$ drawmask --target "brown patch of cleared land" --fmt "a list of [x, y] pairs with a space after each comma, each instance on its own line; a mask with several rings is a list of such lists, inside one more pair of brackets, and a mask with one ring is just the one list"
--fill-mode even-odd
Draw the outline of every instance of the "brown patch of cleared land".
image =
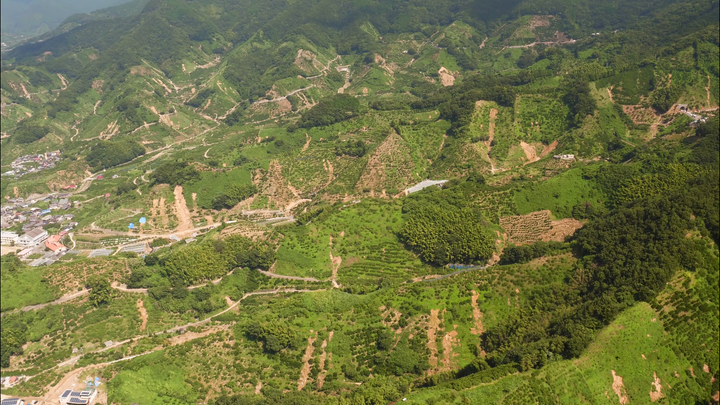
[[148, 321], [148, 315], [147, 311], [144, 306], [143, 300], [140, 298], [137, 299], [136, 305], [140, 314], [140, 315], [142, 322], [140, 329], [140, 331], [144, 331], [146, 328]]
[[451, 71], [450, 71], [444, 67], [441, 67], [438, 72], [440, 76], [441, 81], [442, 85], [447, 87], [450, 86], [454, 85], [455, 78]]
[[543, 210], [520, 216], [510, 216], [500, 218], [500, 224], [508, 235], [508, 242], [516, 244], [531, 243], [538, 241], [564, 241], [565, 237], [574, 234], [575, 231], [583, 226], [583, 222], [570, 218], [553, 221], [549, 210]]
[[471, 329], [471, 333], [475, 335], [481, 335], [484, 331], [484, 327], [482, 321], [482, 314], [477, 303], [477, 299], [480, 297], [477, 291], [473, 290], [472, 293], [471, 304], [473, 312], [474, 323], [474, 327]]
[[180, 335], [174, 336], [169, 339], [170, 345], [174, 346], [188, 342], [198, 338], [204, 337], [217, 332], [227, 330], [231, 325], [220, 325], [222, 326], [213, 327], [209, 329], [202, 332], [186, 332]]
[[528, 164], [539, 160], [539, 157], [537, 156], [535, 148], [531, 145], [521, 140], [520, 145], [524, 152], [526, 156], [527, 160], [526, 164]]
[[332, 353], [327, 354], [326, 350], [328, 343], [331, 341], [335, 331], [330, 331], [327, 339], [323, 340], [321, 346], [322, 352], [319, 358], [319, 366], [320, 372], [318, 376], [317, 387], [319, 390], [324, 384], [325, 378], [329, 367], [325, 366], [327, 359], [328, 365], [332, 357]]
[[656, 122], [658, 118], [658, 114], [651, 108], [647, 107], [643, 107], [639, 105], [623, 105], [623, 109], [626, 114], [630, 117], [635, 124], [652, 124]]
[[658, 377], [656, 372], [654, 372], [654, 379], [651, 385], [650, 397], [652, 402], [655, 402], [659, 400], [659, 399], [663, 397], [662, 391], [662, 387], [660, 379]]
[[625, 405], [629, 402], [629, 398], [626, 394], [622, 377], [616, 374], [615, 370], [611, 370], [612, 375], [613, 379], [612, 389], [618, 397], [618, 399], [621, 405]]
[[[453, 369], [453, 358], [459, 355], [453, 352], [453, 347], [456, 347], [460, 344], [457, 338], [458, 334], [457, 330], [453, 329], [452, 331], [446, 333], [444, 337], [442, 342], [443, 348], [443, 366], [441, 371], [449, 371]], [[458, 327], [454, 324], [454, 328]]]
[[183, 231], [191, 229], [193, 224], [192, 223], [191, 215], [186, 202], [185, 198], [183, 194], [183, 189], [181, 185], [177, 185], [174, 190], [175, 202], [175, 206], [176, 214], [178, 218], [178, 224], [177, 231]]
[[302, 358], [303, 364], [298, 382], [298, 391], [302, 390], [308, 382], [309, 375], [311, 370], [310, 360], [312, 357], [314, 350], [313, 344], [316, 339], [316, 336], [309, 336], [308, 339], [308, 345]]
[[430, 318], [428, 323], [427, 336], [428, 344], [427, 342], [427, 347], [430, 351], [429, 362], [431, 368], [428, 372], [428, 374], [434, 374], [434, 370], [438, 364], [436, 335], [440, 322], [438, 309], [432, 309], [431, 311]]

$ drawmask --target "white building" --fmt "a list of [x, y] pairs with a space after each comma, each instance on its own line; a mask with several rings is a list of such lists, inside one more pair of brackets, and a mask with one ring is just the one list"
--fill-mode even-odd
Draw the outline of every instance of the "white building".
[[22, 259], [26, 258], [28, 256], [33, 253], [33, 249], [32, 247], [28, 247], [17, 253], [17, 256]]
[[1, 231], [0, 234], [0, 244], [5, 245], [11, 245], [16, 244], [19, 236], [17, 233], [13, 232], [5, 231]]
[[39, 244], [43, 242], [49, 235], [47, 231], [41, 228], [36, 228], [29, 231], [23, 235], [18, 238], [16, 244], [20, 246], [34, 246]]

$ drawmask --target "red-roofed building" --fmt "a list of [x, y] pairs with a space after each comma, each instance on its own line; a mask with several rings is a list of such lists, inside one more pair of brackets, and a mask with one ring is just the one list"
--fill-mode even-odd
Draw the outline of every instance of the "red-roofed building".
[[67, 247], [60, 243], [60, 239], [63, 238], [59, 235], [51, 235], [45, 242], [46, 247], [52, 251], [57, 253], [58, 252], [63, 252], [67, 250]]

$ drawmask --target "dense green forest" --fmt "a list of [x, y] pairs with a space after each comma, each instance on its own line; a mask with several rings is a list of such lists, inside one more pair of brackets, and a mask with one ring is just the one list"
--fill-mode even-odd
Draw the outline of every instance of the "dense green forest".
[[138, 156], [142, 156], [145, 152], [145, 148], [140, 144], [133, 141], [128, 140], [126, 141], [101, 141], [92, 147], [86, 158], [87, 161], [94, 171], [105, 169], [130, 161]]

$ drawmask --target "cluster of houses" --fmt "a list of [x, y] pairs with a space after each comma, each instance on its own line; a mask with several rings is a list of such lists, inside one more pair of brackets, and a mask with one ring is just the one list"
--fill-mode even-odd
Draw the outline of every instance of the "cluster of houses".
[[66, 221], [70, 221], [74, 218], [74, 214], [53, 214], [53, 211], [68, 210], [71, 206], [69, 198], [72, 195], [68, 193], [62, 193], [57, 195], [49, 195], [42, 201], [50, 203], [47, 209], [43, 209], [36, 207], [31, 207], [38, 201], [33, 199], [25, 200], [23, 198], [7, 199], [7, 205], [0, 207], [0, 228], [4, 229], [15, 226], [22, 223], [24, 232], [37, 227], [41, 227], [50, 224], [61, 223]]
[[[32, 254], [40, 254], [42, 257], [36, 259], [30, 263], [31, 266], [50, 265], [69, 250], [61, 241], [65, 235], [77, 226], [73, 214], [61, 212], [70, 208], [70, 200], [71, 194], [64, 193], [45, 196], [31, 197], [26, 200], [22, 198], [8, 199], [8, 204], [0, 208], [2, 230], [0, 240], [3, 245], [17, 246], [24, 248], [16, 254], [20, 259], [29, 259]], [[51, 235], [44, 228], [52, 224], [57, 224], [62, 227], [57, 234]], [[15, 227], [22, 224], [22, 234], [8, 230], [6, 228]], [[33, 207], [39, 201], [47, 202], [47, 208]]]
[[47, 169], [54, 168], [59, 160], [62, 152], [58, 151], [47, 152], [42, 154], [34, 154], [26, 155], [16, 158], [11, 164], [11, 170], [2, 174], [4, 175], [9, 176], [14, 176], [18, 178], [26, 174], [36, 172]]
[[553, 157], [554, 159], [565, 160], [575, 160], [575, 155], [573, 154], [564, 154], [560, 155], [554, 155]]

